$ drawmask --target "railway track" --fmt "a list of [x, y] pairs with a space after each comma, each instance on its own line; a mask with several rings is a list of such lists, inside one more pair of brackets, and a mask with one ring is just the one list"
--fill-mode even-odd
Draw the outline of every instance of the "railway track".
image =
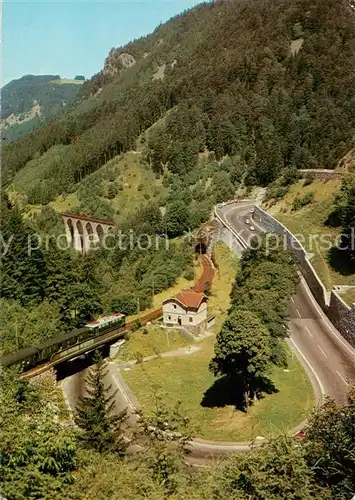
[[215, 272], [213, 264], [211, 259], [206, 255], [202, 254], [200, 257], [202, 268], [202, 274], [196, 283], [193, 288], [196, 292], [204, 292], [206, 284], [212, 282], [214, 278], [214, 272]]
[[[163, 313], [162, 307], [144, 313], [134, 320], [127, 321], [125, 326], [116, 330], [107, 333], [97, 338], [97, 342], [90, 346], [90, 351], [101, 346], [106, 343], [124, 336], [126, 332], [134, 331], [137, 327], [137, 320], [143, 326], [149, 322], [157, 319], [161, 317]], [[214, 277], [214, 267], [211, 259], [203, 253], [200, 257], [202, 272], [199, 278], [192, 289], [198, 292], [204, 292], [206, 284], [212, 281]], [[49, 362], [42, 364], [22, 373], [20, 376], [23, 379], [30, 379], [43, 373], [58, 364], [89, 351], [87, 349], [82, 351], [78, 350], [78, 351], [60, 359], [55, 359], [55, 354]]]

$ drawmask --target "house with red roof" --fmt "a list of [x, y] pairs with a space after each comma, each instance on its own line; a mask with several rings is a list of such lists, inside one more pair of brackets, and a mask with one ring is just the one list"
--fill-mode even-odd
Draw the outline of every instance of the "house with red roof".
[[163, 303], [163, 317], [164, 325], [168, 327], [185, 328], [196, 334], [200, 334], [206, 329], [208, 316], [207, 301], [207, 297], [204, 293], [189, 289], [181, 291], [175, 296], [165, 300]]

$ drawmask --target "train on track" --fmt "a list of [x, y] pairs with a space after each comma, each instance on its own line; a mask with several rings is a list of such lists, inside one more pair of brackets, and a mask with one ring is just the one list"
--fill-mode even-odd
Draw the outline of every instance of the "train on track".
[[[53, 365], [93, 350], [103, 343], [112, 341], [115, 338], [126, 335], [129, 331], [133, 331], [142, 326], [152, 321], [162, 318], [163, 312], [162, 308], [160, 307], [127, 322], [124, 314], [116, 313], [101, 317], [97, 320], [88, 324], [81, 328], [56, 337], [44, 343], [26, 348], [8, 355], [0, 357], [0, 365], [6, 367], [14, 365], [18, 365], [21, 372], [28, 372], [28, 375], [35, 371], [35, 367], [40, 368], [41, 364], [46, 369]], [[203, 269], [202, 274], [193, 288], [196, 291], [204, 291], [206, 283], [213, 281], [214, 275], [214, 269], [213, 264], [210, 258], [203, 254], [200, 256]]]
[[87, 324], [83, 327], [51, 339], [44, 343], [26, 348], [9, 355], [0, 358], [0, 364], [5, 367], [13, 365], [19, 365], [22, 371], [28, 370], [39, 364], [44, 363], [48, 361], [55, 362], [74, 354], [78, 347], [85, 347], [89, 350], [91, 345], [95, 345], [95, 338], [114, 331], [125, 331], [126, 322], [124, 314], [114, 313], [114, 314], [103, 316], [97, 320]]

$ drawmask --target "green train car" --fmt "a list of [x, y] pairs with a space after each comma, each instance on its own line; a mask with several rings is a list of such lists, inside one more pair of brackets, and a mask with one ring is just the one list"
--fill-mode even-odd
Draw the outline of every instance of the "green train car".
[[74, 330], [66, 334], [61, 335], [49, 340], [42, 344], [26, 348], [6, 356], [0, 357], [0, 364], [5, 367], [17, 364], [21, 366], [22, 371], [27, 370], [43, 362], [59, 360], [73, 353], [73, 349], [79, 350], [79, 346], [92, 338], [94, 344], [95, 338], [109, 332], [121, 329], [124, 331], [125, 325], [125, 315], [118, 313], [114, 313], [110, 315], [102, 316], [95, 321], [89, 323], [82, 328]]

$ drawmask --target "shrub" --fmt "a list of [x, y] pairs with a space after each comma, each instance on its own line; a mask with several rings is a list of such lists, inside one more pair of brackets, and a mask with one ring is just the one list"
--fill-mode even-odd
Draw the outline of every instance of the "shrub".
[[116, 183], [110, 183], [110, 186], [109, 184], [108, 189], [106, 197], [110, 200], [114, 199], [115, 197], [118, 193], [118, 185], [117, 187]]
[[194, 270], [192, 266], [188, 266], [183, 275], [184, 278], [188, 280], [193, 280], [194, 278]]
[[314, 179], [315, 178], [313, 173], [309, 172], [305, 175], [303, 186], [307, 186], [313, 183]]
[[296, 167], [290, 167], [286, 169], [284, 169], [283, 174], [281, 178], [281, 185], [284, 186], [289, 186], [294, 183], [298, 181], [300, 177], [300, 175]]

